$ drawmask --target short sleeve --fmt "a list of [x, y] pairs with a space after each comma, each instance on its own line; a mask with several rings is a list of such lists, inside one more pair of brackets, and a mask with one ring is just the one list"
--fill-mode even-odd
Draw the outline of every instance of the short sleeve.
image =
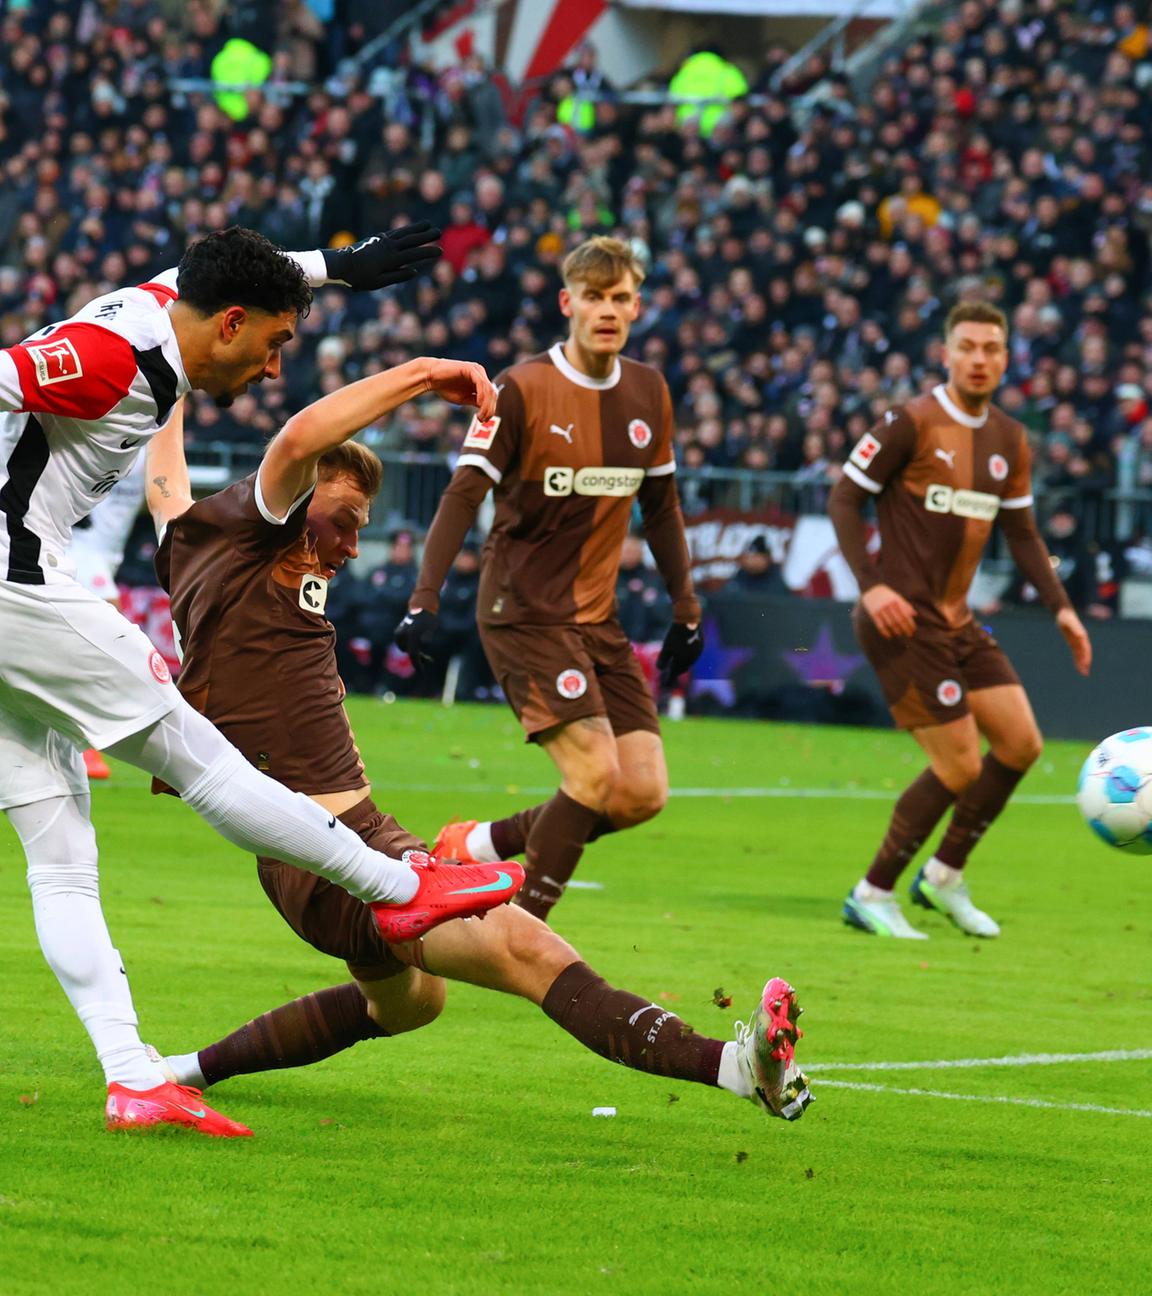
[[467, 431], [456, 467], [469, 466], [480, 468], [496, 485], [501, 482], [505, 474], [518, 457], [525, 431], [526, 417], [522, 392], [510, 376], [502, 373], [495, 382], [498, 392], [496, 412], [493, 417], [483, 422], [474, 416]]
[[674, 418], [671, 397], [666, 383], [661, 377], [661, 417], [652, 459], [652, 465], [645, 470], [648, 477], [668, 476], [676, 471], [676, 463], [674, 449]]
[[1029, 507], [1033, 504], [1032, 481], [1032, 460], [1031, 449], [1023, 429], [1018, 427], [1018, 446], [1011, 469], [1005, 482], [1004, 493], [1001, 500], [1001, 507], [1007, 509], [1020, 509]]
[[896, 407], [888, 410], [876, 424], [857, 441], [844, 466], [844, 475], [867, 492], [878, 495], [885, 487], [909, 462], [914, 452], [916, 437], [916, 426], [904, 407]]
[[57, 415], [72, 419], [95, 420], [105, 416], [128, 394], [137, 371], [137, 360], [129, 342], [118, 334], [90, 323], [68, 323], [0, 352], [0, 402], [6, 410]]
[[198, 501], [171, 523], [169, 530], [180, 529], [188, 539], [194, 539], [197, 533], [213, 532], [225, 535], [236, 547], [251, 550], [268, 548], [277, 550], [291, 544], [304, 530], [307, 514], [306, 502], [312, 497], [311, 489], [295, 502], [285, 518], [279, 520], [267, 510], [259, 496], [257, 475], [254, 473], [221, 491]]

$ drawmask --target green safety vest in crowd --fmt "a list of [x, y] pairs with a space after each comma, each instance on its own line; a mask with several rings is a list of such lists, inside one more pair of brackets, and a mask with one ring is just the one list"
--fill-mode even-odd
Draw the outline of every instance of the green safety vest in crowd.
[[557, 106], [557, 120], [560, 124], [568, 126], [580, 133], [587, 133], [595, 126], [595, 106], [591, 100], [581, 98], [575, 95], [569, 95], [562, 99]]
[[[267, 53], [245, 39], [233, 38], [228, 40], [212, 61], [210, 69], [211, 79], [218, 82], [261, 85], [268, 77], [272, 68], [272, 59]], [[215, 96], [218, 106], [234, 120], [239, 121], [248, 116], [248, 104], [244, 94], [237, 91], [221, 91]]]
[[[748, 93], [748, 82], [738, 67], [711, 51], [702, 51], [687, 58], [669, 83], [670, 95], [691, 98], [720, 98], [729, 101]], [[681, 105], [677, 110], [678, 121], [699, 117], [701, 135], [710, 136], [717, 122], [724, 116], [726, 109], [721, 103], [707, 106]]]

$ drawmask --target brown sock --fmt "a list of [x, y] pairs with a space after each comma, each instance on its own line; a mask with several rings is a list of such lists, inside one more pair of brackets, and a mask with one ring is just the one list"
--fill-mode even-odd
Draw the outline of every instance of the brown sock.
[[959, 797], [949, 824], [941, 843], [935, 852], [935, 859], [956, 869], [963, 869], [970, 853], [1002, 810], [1026, 772], [1013, 769], [1000, 761], [990, 752], [985, 755], [980, 775]]
[[590, 834], [601, 817], [600, 812], [578, 802], [560, 789], [535, 818], [526, 846], [526, 881], [515, 901], [535, 916], [546, 921], [551, 908], [559, 901], [579, 861]]
[[[510, 859], [525, 852], [529, 835], [537, 818], [550, 802], [546, 802], [528, 808], [504, 819], [492, 822], [489, 829], [494, 850], [501, 860]], [[589, 843], [618, 830], [607, 815], [601, 814], [596, 824], [585, 840]]]
[[923, 771], [896, 802], [885, 838], [866, 875], [866, 881], [879, 888], [892, 891], [897, 879], [955, 799], [955, 794], [943, 784], [930, 767]]
[[368, 1014], [367, 1003], [357, 984], [352, 982], [301, 997], [255, 1019], [198, 1053], [199, 1066], [207, 1086], [241, 1074], [306, 1065], [325, 1059], [361, 1041], [388, 1035]]
[[673, 1013], [637, 995], [611, 987], [584, 963], [578, 961], [564, 970], [548, 990], [541, 1007], [554, 1022], [588, 1048], [610, 1061], [621, 1063], [633, 1069], [716, 1086], [724, 1042], [696, 1035], [690, 1027]]

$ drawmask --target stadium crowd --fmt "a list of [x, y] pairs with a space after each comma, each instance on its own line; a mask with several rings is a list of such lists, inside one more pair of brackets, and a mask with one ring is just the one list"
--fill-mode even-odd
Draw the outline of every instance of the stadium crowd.
[[[239, 222], [286, 246], [312, 247], [420, 217], [443, 225], [445, 256], [433, 276], [375, 298], [323, 290], [286, 355], [285, 380], [244, 396], [227, 412], [198, 397], [187, 423], [197, 441], [258, 442], [314, 395], [422, 352], [478, 360], [493, 372], [548, 345], [563, 331], [556, 303], [557, 266], [569, 246], [595, 232], [623, 232], [649, 263], [646, 311], [633, 330], [632, 353], [661, 367], [672, 388], [683, 464], [795, 472], [807, 507], [819, 508], [849, 446], [887, 406], [938, 381], [941, 319], [959, 294], [991, 296], [1011, 317], [1011, 368], [1000, 402], [1035, 434], [1038, 485], [1070, 494], [1075, 509], [1112, 487], [1152, 487], [1152, 96], [1152, 48], [1135, 5], [1094, 0], [963, 0], [887, 60], [866, 97], [837, 79], [810, 116], [795, 110], [797, 84], [770, 91], [787, 51], [771, 47], [746, 71], [752, 95], [702, 123], [692, 110], [619, 103], [590, 49], [541, 87], [508, 87], [473, 57], [441, 74], [404, 64], [394, 47], [359, 65], [349, 59], [374, 32], [350, 4], [346, 22], [326, 24], [306, 2], [167, 5], [158, 0], [49, 0], [7, 7], [0, 29], [0, 341], [8, 345], [109, 287], [171, 265], [192, 236]], [[251, 38], [271, 57], [268, 83], [225, 111], [210, 94], [173, 90], [171, 78], [208, 76], [226, 39]], [[465, 420], [430, 404], [411, 407], [374, 432], [377, 448], [453, 451]], [[1124, 514], [1123, 531], [1147, 529], [1139, 507]], [[708, 507], [708, 486], [686, 493], [688, 509]], [[573, 88], [595, 96], [572, 111]]]

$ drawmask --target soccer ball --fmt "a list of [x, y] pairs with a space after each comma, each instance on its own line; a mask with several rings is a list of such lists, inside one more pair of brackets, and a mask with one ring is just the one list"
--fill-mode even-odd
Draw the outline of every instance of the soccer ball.
[[1152, 726], [1126, 730], [1106, 738], [1090, 753], [1081, 770], [1077, 787], [1077, 803], [1085, 819], [1096, 834], [1110, 845], [1133, 854], [1152, 854]]

